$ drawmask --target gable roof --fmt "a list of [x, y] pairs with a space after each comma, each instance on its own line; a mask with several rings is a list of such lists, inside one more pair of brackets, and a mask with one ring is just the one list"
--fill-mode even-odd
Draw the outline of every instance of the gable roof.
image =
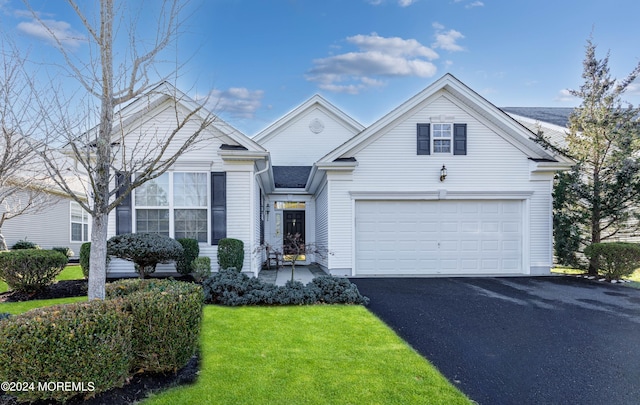
[[283, 128], [292, 122], [293, 118], [315, 107], [319, 107], [324, 110], [348, 128], [352, 129], [353, 133], [358, 133], [364, 129], [364, 126], [355, 120], [338, 108], [319, 95], [316, 94], [261, 131], [252, 138], [255, 142], [264, 143], [273, 137]]
[[423, 102], [443, 89], [465, 104], [468, 109], [480, 115], [502, 130], [500, 134], [508, 141], [532, 159], [555, 160], [556, 156], [542, 148], [531, 139], [534, 134], [527, 128], [478, 94], [448, 72], [429, 86], [381, 118], [363, 131], [329, 153], [319, 160], [318, 164], [327, 164], [341, 158], [348, 158], [382, 135], [382, 129], [400, 121], [405, 116], [421, 106]]
[[[194, 111], [200, 109], [197, 114], [197, 118], [204, 119], [210, 116], [211, 112], [201, 107], [201, 105], [167, 81], [163, 81], [153, 88], [141, 95], [119, 110], [114, 113], [114, 132], [150, 112], [168, 100], [174, 100], [179, 105], [185, 108], [189, 111]], [[266, 150], [240, 131], [218, 117], [214, 113], [214, 119], [212, 126], [227, 138], [225, 143], [236, 144], [248, 149], [246, 150], [266, 153]], [[97, 132], [98, 128], [97, 126], [92, 129], [88, 132]]]
[[308, 178], [312, 168], [312, 166], [272, 166], [274, 182], [276, 188], [305, 188], [307, 183]]

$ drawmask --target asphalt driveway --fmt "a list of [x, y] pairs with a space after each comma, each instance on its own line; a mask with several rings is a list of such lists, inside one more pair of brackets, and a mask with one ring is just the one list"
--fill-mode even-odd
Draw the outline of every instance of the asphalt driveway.
[[481, 404], [640, 404], [640, 290], [618, 285], [603, 284], [570, 277], [539, 277], [534, 278], [377, 278], [352, 279], [362, 293], [371, 299], [369, 309], [383, 320], [420, 353], [427, 358], [453, 383], [472, 399]]

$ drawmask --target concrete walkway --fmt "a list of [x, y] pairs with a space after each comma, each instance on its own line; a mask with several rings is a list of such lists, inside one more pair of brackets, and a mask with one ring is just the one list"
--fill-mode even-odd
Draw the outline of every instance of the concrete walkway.
[[[287, 281], [291, 280], [291, 266], [283, 266], [285, 267], [275, 270], [276, 269], [268, 270], [261, 270], [258, 276], [258, 278], [264, 282], [282, 286], [286, 284]], [[307, 284], [314, 278], [326, 274], [318, 265], [312, 264], [304, 266], [302, 265], [296, 265], [294, 273], [294, 280]]]

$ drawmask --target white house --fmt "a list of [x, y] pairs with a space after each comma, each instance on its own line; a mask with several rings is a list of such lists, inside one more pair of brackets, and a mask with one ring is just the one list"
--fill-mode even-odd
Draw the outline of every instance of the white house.
[[[257, 276], [265, 257], [257, 253], [259, 245], [281, 246], [284, 235], [299, 232], [306, 242], [325, 250], [327, 254], [306, 256], [306, 262], [317, 262], [330, 274], [353, 276], [466, 275], [547, 275], [552, 265], [552, 188], [554, 172], [567, 169], [571, 163], [533, 143], [531, 131], [448, 73], [366, 128], [320, 96], [314, 96], [250, 139], [219, 119], [209, 127], [207, 140], [181, 157], [168, 173], [137, 189], [110, 218], [109, 237], [120, 232], [161, 232], [173, 237], [197, 237], [202, 255], [210, 256], [215, 268], [217, 244], [220, 237], [233, 237], [245, 242], [245, 271]], [[123, 112], [124, 133], [158, 135], [175, 112], [169, 106], [176, 98], [158, 93], [151, 104], [147, 99], [144, 109], [134, 104]], [[127, 262], [111, 261], [110, 276], [133, 272]], [[183, 94], [177, 102], [184, 113], [192, 107]], [[158, 271], [172, 271], [171, 264]]]

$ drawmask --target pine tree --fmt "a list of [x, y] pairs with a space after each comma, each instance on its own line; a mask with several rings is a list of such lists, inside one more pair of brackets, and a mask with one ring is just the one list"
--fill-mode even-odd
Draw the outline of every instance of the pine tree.
[[[640, 62], [624, 80], [619, 81], [611, 77], [609, 66], [609, 54], [603, 59], [596, 59], [596, 46], [588, 39], [582, 74], [584, 82], [578, 90], [570, 90], [572, 95], [581, 99], [581, 104], [569, 116], [569, 132], [566, 139], [567, 145], [564, 154], [577, 162], [572, 171], [559, 174], [554, 188], [554, 217], [556, 254], [561, 264], [576, 266], [578, 262], [577, 252], [592, 244], [614, 238], [622, 231], [631, 231], [638, 226], [640, 207], [640, 163], [639, 116], [640, 110], [620, 98], [640, 73]], [[589, 263], [589, 274], [597, 275], [597, 263], [592, 259]]]

